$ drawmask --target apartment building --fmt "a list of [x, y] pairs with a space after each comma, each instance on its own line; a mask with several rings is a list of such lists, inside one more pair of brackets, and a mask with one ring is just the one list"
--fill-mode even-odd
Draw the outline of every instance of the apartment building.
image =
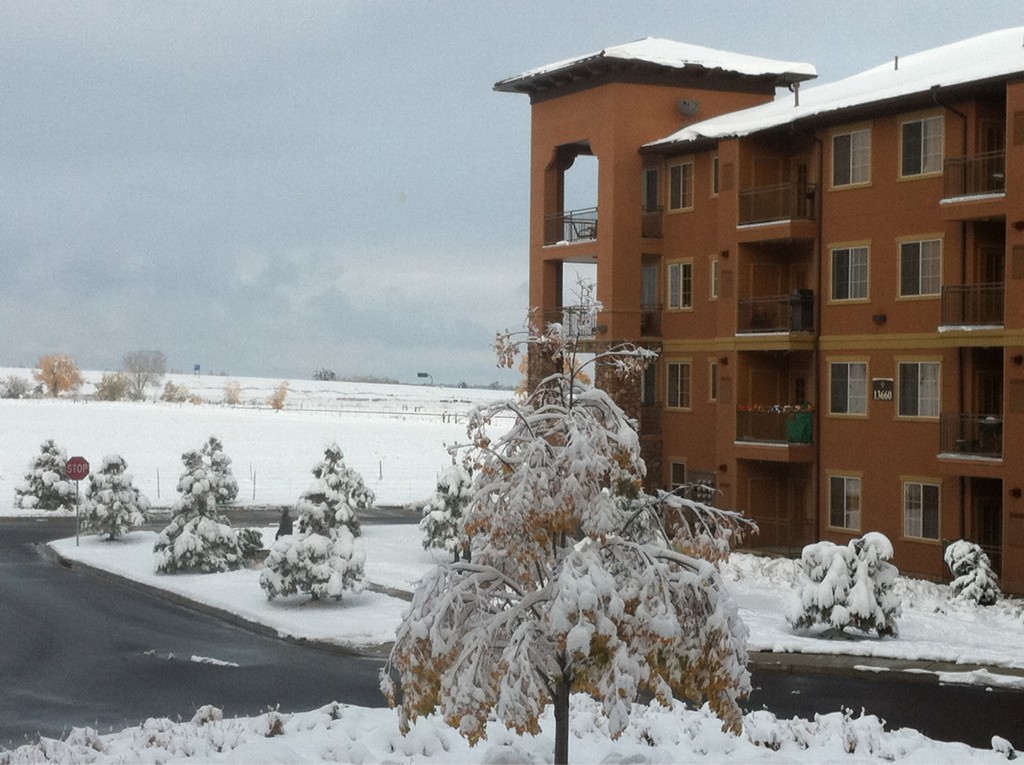
[[[632, 340], [661, 351], [639, 388], [612, 392], [639, 421], [651, 485], [667, 488], [697, 483], [715, 486], [717, 504], [742, 510], [759, 522], [758, 546], [791, 554], [819, 538], [840, 543], [869, 531], [883, 531], [894, 543], [897, 564], [904, 572], [942, 578], [944, 544], [963, 537], [985, 547], [1010, 593], [1024, 590], [1024, 30], [1017, 27], [897, 59], [839, 82], [813, 86], [814, 66], [739, 55], [658, 39], [641, 40], [530, 71], [496, 83], [497, 91], [529, 94], [532, 118], [530, 242], [530, 300], [547, 320], [563, 321], [598, 344]], [[566, 277], [575, 264], [595, 264], [599, 310], [593, 316], [572, 303]], [[585, 159], [598, 167], [590, 201], [569, 206], [566, 193], [574, 166]]]

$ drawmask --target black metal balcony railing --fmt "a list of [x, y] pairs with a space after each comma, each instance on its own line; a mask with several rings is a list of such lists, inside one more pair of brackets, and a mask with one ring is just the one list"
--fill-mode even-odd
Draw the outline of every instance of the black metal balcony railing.
[[944, 197], [949, 198], [987, 194], [1004, 193], [1006, 188], [1005, 163], [1005, 151], [995, 151], [968, 157], [960, 157], [947, 159], [944, 164]]
[[549, 245], [563, 242], [570, 243], [595, 240], [597, 236], [597, 207], [576, 210], [564, 211], [548, 216], [545, 221], [545, 233], [544, 244]]
[[812, 184], [800, 183], [785, 183], [777, 185], [747, 189], [739, 191], [739, 224], [747, 224], [796, 219], [814, 220], [815, 216], [816, 187]]
[[941, 321], [943, 326], [1002, 326], [1004, 322], [1004, 284], [1000, 282], [969, 285], [949, 285], [941, 288]]
[[557, 323], [561, 324], [564, 336], [580, 338], [593, 338], [596, 334], [597, 318], [597, 309], [592, 306], [566, 306], [558, 308], [546, 309], [543, 313], [545, 324]]
[[741, 407], [737, 411], [737, 441], [788, 444], [810, 444], [813, 439], [813, 430], [814, 414], [811, 410], [785, 406], [757, 407]]
[[662, 332], [661, 325], [661, 307], [657, 305], [641, 305], [641, 335], [645, 337], [656, 337], [661, 336]]
[[661, 238], [663, 235], [663, 206], [646, 206], [642, 208], [642, 238]]
[[990, 458], [1003, 458], [1003, 422], [1001, 417], [994, 415], [955, 413], [943, 413], [940, 417], [940, 453], [962, 456]]
[[746, 298], [738, 300], [738, 333], [800, 332], [813, 331], [814, 319], [814, 294], [812, 290], [799, 290], [790, 295]]

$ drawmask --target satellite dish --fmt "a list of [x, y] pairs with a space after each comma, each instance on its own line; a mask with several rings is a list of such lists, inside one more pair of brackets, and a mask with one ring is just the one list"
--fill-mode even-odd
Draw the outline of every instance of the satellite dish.
[[677, 102], [677, 108], [681, 115], [689, 118], [695, 116], [699, 110], [699, 101], [682, 99]]

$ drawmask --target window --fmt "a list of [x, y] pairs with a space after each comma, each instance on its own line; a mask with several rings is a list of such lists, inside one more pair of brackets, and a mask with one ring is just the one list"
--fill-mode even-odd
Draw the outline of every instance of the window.
[[905, 177], [941, 172], [943, 157], [943, 118], [939, 116], [903, 123], [902, 132], [901, 175]]
[[833, 136], [833, 186], [839, 186], [868, 183], [870, 179], [871, 130], [865, 129], [849, 133]]
[[907, 481], [904, 485], [904, 536], [922, 539], [939, 540], [939, 485]]
[[868, 295], [868, 248], [864, 246], [857, 247], [841, 248], [832, 250], [832, 300], [842, 300], [866, 299]]
[[720, 187], [719, 182], [720, 164], [718, 155], [714, 155], [712, 158], [712, 196], [718, 196]]
[[833, 527], [859, 531], [860, 527], [861, 501], [861, 478], [842, 476], [831, 476], [829, 483], [829, 525]]
[[689, 362], [670, 362], [667, 366], [667, 404], [668, 408], [688, 409], [691, 405], [691, 366]]
[[832, 414], [867, 414], [867, 365], [863, 362], [835, 362], [830, 364], [830, 410]]
[[642, 376], [641, 399], [641, 405], [649, 406], [657, 403], [657, 365], [652, 363], [645, 366]]
[[717, 299], [719, 295], [720, 261], [714, 258], [711, 262], [710, 295], [711, 299]]
[[709, 400], [713, 402], [717, 401], [718, 397], [718, 361], [711, 361], [709, 369]]
[[692, 308], [693, 304], [692, 262], [669, 263], [668, 270], [668, 305], [669, 309]]
[[681, 210], [693, 208], [693, 162], [689, 162], [669, 166], [669, 210]]
[[938, 417], [940, 396], [940, 366], [938, 362], [910, 362], [899, 364], [899, 415], [906, 417]]
[[927, 240], [900, 243], [900, 296], [913, 296], [936, 295], [940, 294], [941, 248], [941, 240]]
[[686, 467], [685, 463], [679, 462], [671, 462], [670, 491], [674, 491], [686, 487]]
[[658, 168], [645, 168], [643, 172], [642, 203], [644, 212], [657, 212], [659, 208], [659, 173]]

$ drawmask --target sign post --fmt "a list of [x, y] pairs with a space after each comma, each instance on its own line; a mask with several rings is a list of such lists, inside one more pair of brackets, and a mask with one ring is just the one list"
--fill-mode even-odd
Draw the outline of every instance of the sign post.
[[89, 464], [87, 460], [80, 456], [75, 456], [68, 459], [66, 463], [65, 470], [67, 478], [75, 482], [76, 490], [76, 547], [79, 546], [80, 522], [79, 482], [89, 475]]

